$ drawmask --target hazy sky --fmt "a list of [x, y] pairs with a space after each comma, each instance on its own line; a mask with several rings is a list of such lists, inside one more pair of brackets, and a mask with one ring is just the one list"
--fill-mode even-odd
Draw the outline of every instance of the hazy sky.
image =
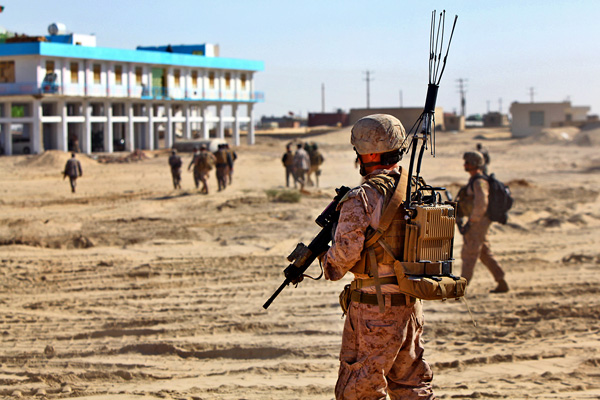
[[54, 22], [64, 23], [70, 32], [96, 34], [98, 46], [134, 49], [137, 45], [154, 45], [212, 43], [220, 45], [221, 56], [265, 61], [265, 70], [256, 74], [256, 90], [265, 92], [265, 102], [256, 106], [256, 115], [283, 115], [290, 111], [301, 115], [322, 110], [321, 85], [325, 85], [325, 111], [366, 107], [366, 71], [371, 71], [370, 107], [398, 107], [401, 101], [406, 108], [424, 106], [428, 74], [429, 30], [432, 10], [446, 10], [446, 39], [455, 13], [458, 21], [436, 104], [446, 111], [460, 111], [459, 79], [466, 79], [467, 114], [501, 110], [506, 113], [513, 101], [529, 102], [532, 87], [535, 102], [555, 102], [569, 100], [575, 105], [590, 105], [594, 114], [600, 113], [600, 45], [600, 0], [579, 1], [535, 0], [475, 1], [343, 0], [164, 0], [0, 0], [5, 9], [0, 15], [0, 25], [11, 31], [36, 35], [47, 35], [47, 26]]

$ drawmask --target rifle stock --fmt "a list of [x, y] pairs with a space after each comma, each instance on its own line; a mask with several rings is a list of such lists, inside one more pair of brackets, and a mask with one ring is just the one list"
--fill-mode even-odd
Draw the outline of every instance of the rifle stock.
[[332, 230], [339, 217], [339, 211], [336, 209], [340, 201], [350, 189], [345, 186], [336, 189], [336, 195], [332, 201], [322, 213], [316, 219], [316, 223], [323, 228], [307, 246], [303, 243], [299, 243], [291, 254], [287, 257], [291, 264], [284, 270], [285, 280], [264, 304], [262, 308], [267, 309], [284, 288], [291, 283], [297, 284], [303, 280], [305, 271], [309, 268], [313, 261], [329, 249], [329, 243], [332, 238]]

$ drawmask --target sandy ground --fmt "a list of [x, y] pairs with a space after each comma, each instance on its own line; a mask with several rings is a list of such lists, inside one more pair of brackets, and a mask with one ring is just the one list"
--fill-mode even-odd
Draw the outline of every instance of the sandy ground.
[[[298, 288], [286, 288], [267, 311], [261, 306], [282, 281], [285, 258], [299, 240], [307, 243], [320, 230], [313, 220], [330, 201], [335, 187], [359, 183], [347, 129], [309, 138], [319, 144], [326, 158], [319, 188], [310, 188], [298, 203], [272, 202], [266, 191], [283, 190], [284, 174], [280, 159], [288, 138], [258, 136], [256, 146], [239, 146], [233, 184], [222, 192], [216, 192], [216, 178], [211, 174], [211, 195], [202, 195], [193, 188], [191, 172], [184, 172], [183, 190], [172, 191], [166, 152], [149, 153], [146, 161], [104, 164], [80, 155], [84, 172], [74, 196], [59, 173], [69, 155], [52, 151], [36, 156], [0, 157], [0, 397], [101, 399], [159, 398], [176, 399], [333, 399], [343, 321], [336, 299], [349, 277], [340, 282], [304, 280]], [[424, 158], [424, 175], [429, 183], [447, 186], [454, 195], [469, 176], [462, 170], [461, 154], [480, 141], [491, 150], [491, 170], [511, 187], [516, 199], [508, 225], [491, 227], [491, 244], [507, 273], [511, 292], [499, 296], [487, 293], [494, 285], [490, 273], [479, 263], [467, 298], [475, 325], [463, 302], [426, 302], [426, 357], [435, 371], [434, 386], [439, 399], [600, 399], [600, 199], [600, 147], [510, 139], [506, 129], [437, 134], [437, 156]], [[461, 239], [456, 241], [454, 254], [460, 254]]]

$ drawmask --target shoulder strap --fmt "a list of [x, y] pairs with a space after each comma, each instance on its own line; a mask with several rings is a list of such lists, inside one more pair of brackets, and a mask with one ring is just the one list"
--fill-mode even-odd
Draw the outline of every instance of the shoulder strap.
[[472, 189], [474, 182], [478, 179], [485, 179], [487, 182], [488, 178], [486, 175], [481, 174], [477, 174], [477, 175], [471, 177], [467, 185], [468, 186]]
[[369, 237], [365, 243], [365, 247], [369, 247], [378, 241], [378, 240], [389, 227], [392, 221], [394, 216], [404, 200], [408, 179], [407, 175], [401, 167], [400, 172], [400, 179], [392, 196], [380, 219], [379, 227], [374, 231], [373, 235]]

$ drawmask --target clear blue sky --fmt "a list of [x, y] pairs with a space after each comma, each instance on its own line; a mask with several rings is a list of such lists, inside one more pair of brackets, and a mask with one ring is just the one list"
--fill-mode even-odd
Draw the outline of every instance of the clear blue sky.
[[467, 114], [501, 110], [506, 113], [513, 101], [529, 102], [532, 87], [535, 102], [571, 100], [573, 104], [592, 106], [592, 113], [600, 113], [600, 45], [600, 0], [547, 1], [529, 0], [479, 1], [337, 0], [171, 0], [167, 1], [147, 0], [0, 0], [5, 9], [0, 15], [0, 25], [11, 31], [33, 35], [45, 35], [51, 22], [63, 22], [70, 32], [96, 34], [98, 46], [134, 49], [138, 45], [214, 43], [220, 45], [221, 56], [265, 61], [265, 70], [256, 75], [256, 90], [265, 92], [265, 102], [256, 106], [256, 115], [283, 115], [291, 111], [305, 116], [309, 112], [320, 112], [322, 107], [321, 84], [325, 84], [325, 111], [366, 107], [366, 71], [371, 71], [370, 107], [397, 107], [401, 100], [405, 107], [423, 107], [426, 94], [430, 20], [432, 10], [447, 10], [447, 34], [454, 15], [458, 14], [458, 21], [437, 102], [446, 111], [460, 111], [459, 79], [466, 79]]

